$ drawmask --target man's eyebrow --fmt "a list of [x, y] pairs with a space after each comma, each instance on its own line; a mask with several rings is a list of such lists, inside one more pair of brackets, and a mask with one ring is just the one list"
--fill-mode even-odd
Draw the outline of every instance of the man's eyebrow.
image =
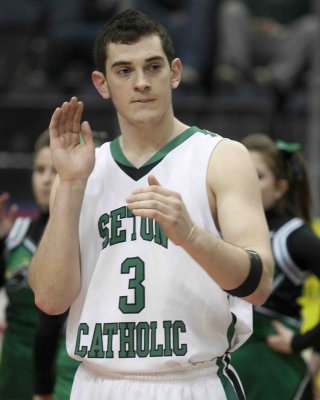
[[[130, 65], [133, 63], [130, 61], [124, 60], [120, 60], [115, 62], [111, 65], [111, 69], [112, 68], [119, 66], [125, 66]], [[159, 61], [163, 61], [164, 59], [164, 57], [160, 56], [153, 56], [145, 59], [145, 62], [150, 63], [148, 62]]]

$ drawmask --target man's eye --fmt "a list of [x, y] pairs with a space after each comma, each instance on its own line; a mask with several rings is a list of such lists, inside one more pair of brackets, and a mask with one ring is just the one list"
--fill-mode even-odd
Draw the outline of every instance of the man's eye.
[[44, 173], [45, 169], [44, 167], [38, 166], [40, 167], [35, 167], [34, 172], [39, 173], [37, 174], [41, 174]]
[[118, 74], [121, 76], [128, 75], [130, 72], [129, 68], [122, 68], [118, 70]]
[[161, 66], [158, 64], [151, 64], [147, 69], [151, 72], [157, 72], [160, 68]]

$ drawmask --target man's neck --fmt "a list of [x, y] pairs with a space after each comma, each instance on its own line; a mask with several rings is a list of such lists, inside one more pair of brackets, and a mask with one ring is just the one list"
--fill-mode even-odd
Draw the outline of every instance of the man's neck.
[[188, 126], [182, 123], [178, 119], [173, 119], [171, 124], [162, 125], [161, 127], [153, 126], [135, 126], [134, 129], [123, 129], [120, 139], [120, 145], [123, 152], [128, 161], [138, 168], [145, 164], [156, 152], [188, 128]]

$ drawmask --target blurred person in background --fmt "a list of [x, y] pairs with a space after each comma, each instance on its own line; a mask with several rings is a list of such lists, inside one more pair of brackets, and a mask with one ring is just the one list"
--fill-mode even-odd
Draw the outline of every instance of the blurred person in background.
[[8, 303], [6, 310], [6, 325], [3, 336], [2, 351], [0, 365], [0, 398], [8, 400], [32, 400], [34, 382], [33, 375], [33, 345], [38, 316], [38, 310], [34, 303], [34, 296], [27, 283], [27, 272], [29, 264], [48, 219], [49, 201], [51, 186], [56, 174], [52, 161], [49, 145], [49, 134], [46, 130], [40, 135], [35, 144], [34, 151], [34, 161], [32, 175], [32, 187], [36, 203], [39, 210], [39, 216], [35, 219], [27, 218], [16, 218], [18, 210], [17, 205], [12, 205], [6, 213], [6, 206], [10, 196], [7, 192], [0, 195], [0, 217], [1, 259], [0, 272], [1, 284], [5, 287]]
[[262, 1], [250, 0], [222, 0], [219, 8], [218, 25], [219, 36], [218, 57], [218, 65], [216, 69], [216, 78], [220, 81], [238, 85], [245, 81], [252, 81], [261, 85], [271, 88], [279, 101], [299, 84], [305, 84], [304, 80], [305, 74], [312, 64], [313, 56], [318, 42], [319, 30], [319, 21], [316, 15], [312, 15], [312, 6], [311, 1], [292, 0], [266, 0]]
[[309, 349], [312, 351], [307, 360], [314, 382], [313, 382], [315, 397], [318, 398], [320, 394], [316, 381], [320, 368], [320, 324], [317, 325], [304, 333], [297, 333], [279, 321], [274, 321], [273, 324], [275, 332], [267, 337], [267, 341], [270, 347], [275, 351], [285, 354], [299, 353], [304, 350]]
[[301, 318], [300, 304], [296, 301], [300, 298], [305, 280], [310, 273], [320, 276], [320, 239], [315, 235], [310, 226], [311, 216], [311, 195], [308, 174], [299, 144], [289, 144], [282, 141], [273, 142], [271, 138], [263, 134], [253, 134], [244, 138], [242, 142], [249, 150], [259, 178], [263, 203], [269, 227], [273, 253], [276, 266], [272, 293], [262, 306], [254, 306], [253, 334], [242, 348], [233, 353], [232, 363], [238, 372], [244, 387], [248, 400], [267, 400], [281, 398], [281, 400], [306, 399], [311, 399], [310, 373], [306, 363], [300, 353], [301, 347], [297, 347], [298, 351], [285, 354], [274, 351], [269, 347], [270, 335], [274, 335], [281, 323], [288, 327], [297, 334], [299, 333]]

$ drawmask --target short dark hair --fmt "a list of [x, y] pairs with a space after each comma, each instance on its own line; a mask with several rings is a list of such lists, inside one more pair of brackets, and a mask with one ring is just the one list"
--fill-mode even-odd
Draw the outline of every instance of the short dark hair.
[[99, 71], [105, 73], [105, 64], [107, 57], [107, 45], [110, 43], [133, 44], [137, 42], [142, 37], [156, 35], [160, 38], [163, 49], [170, 65], [175, 56], [175, 52], [171, 37], [166, 29], [162, 25], [152, 18], [139, 11], [131, 9], [128, 9], [115, 16], [105, 24], [103, 29], [97, 37], [94, 49], [94, 55], [96, 67]]

